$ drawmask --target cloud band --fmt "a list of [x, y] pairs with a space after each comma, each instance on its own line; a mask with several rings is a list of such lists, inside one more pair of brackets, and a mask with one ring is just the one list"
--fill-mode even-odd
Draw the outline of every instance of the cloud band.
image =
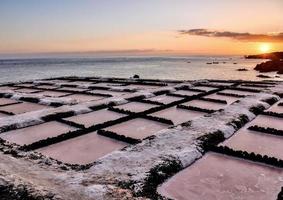
[[227, 31], [217, 31], [206, 29], [190, 29], [188, 30], [179, 30], [178, 32], [181, 34], [186, 35], [203, 36], [207, 37], [224, 38], [229, 38], [241, 41], [250, 42], [283, 42], [283, 32], [268, 34], [254, 34], [246, 32], [246, 33], [233, 32]]

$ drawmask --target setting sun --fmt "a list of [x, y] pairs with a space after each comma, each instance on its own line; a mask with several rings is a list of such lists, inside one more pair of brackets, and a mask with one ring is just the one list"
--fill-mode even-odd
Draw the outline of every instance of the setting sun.
[[268, 53], [269, 52], [271, 48], [270, 44], [264, 43], [265, 44], [260, 44], [259, 49], [261, 53]]

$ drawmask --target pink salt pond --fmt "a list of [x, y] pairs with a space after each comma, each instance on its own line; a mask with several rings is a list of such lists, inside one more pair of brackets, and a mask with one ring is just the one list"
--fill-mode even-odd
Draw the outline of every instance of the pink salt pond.
[[203, 90], [203, 91], [207, 92], [218, 89], [219, 88], [214, 87], [204, 86], [195, 86], [197, 87], [193, 87], [193, 89]]
[[158, 188], [158, 193], [168, 198], [176, 200], [272, 200], [277, 198], [277, 196], [281, 189], [283, 182], [283, 173], [282, 169], [270, 167], [268, 166], [259, 164], [214, 153], [207, 153], [206, 155], [191, 166], [178, 173]]
[[179, 90], [175, 92], [173, 92], [173, 94], [177, 94], [187, 96], [192, 96], [200, 94], [201, 92], [192, 91], [186, 90]]
[[175, 107], [173, 107], [159, 111], [155, 113], [151, 114], [151, 116], [154, 116], [163, 118], [171, 120], [175, 125], [186, 122], [204, 115], [204, 113], [202, 112], [192, 111], [178, 108], [177, 109], [175, 105]]
[[218, 110], [223, 108], [227, 105], [225, 104], [219, 103], [207, 101], [199, 100], [193, 100], [191, 101], [190, 101], [186, 103], [184, 103], [184, 105], [189, 106], [197, 107], [205, 109]]
[[46, 156], [48, 156], [66, 163], [75, 164], [87, 164], [92, 162], [114, 151], [122, 148], [126, 146], [127, 144], [110, 138], [98, 135], [96, 132], [93, 132], [88, 134], [74, 138], [52, 145], [36, 150]]
[[41, 85], [37, 86], [37, 88], [42, 89], [52, 89], [50, 90], [58, 88], [58, 86], [48, 85]]
[[84, 88], [69, 87], [62, 87], [57, 89], [59, 92], [61, 90], [73, 92], [83, 92], [89, 90]]
[[270, 116], [262, 115], [257, 116], [251, 123], [250, 121], [250, 126], [255, 125], [257, 125], [263, 127], [267, 127], [274, 128], [279, 130], [283, 130], [283, 119], [281, 118], [274, 117]]
[[48, 97], [61, 97], [67, 95], [71, 94], [70, 93], [55, 91], [53, 91], [49, 90], [51, 91], [45, 91], [38, 93], [38, 94]]
[[223, 82], [217, 82], [211, 81], [210, 83], [214, 85], [221, 86], [230, 86], [234, 84], [235, 83]]
[[88, 113], [66, 118], [66, 120], [74, 122], [86, 126], [84, 127], [88, 127], [99, 124], [109, 121], [115, 120], [120, 118], [126, 116], [126, 115], [110, 111], [106, 109], [102, 109], [104, 110], [100, 110]]
[[15, 92], [26, 93], [35, 93], [40, 92], [40, 90], [27, 88], [21, 88], [23, 89], [19, 89], [15, 90]]
[[31, 87], [35, 86], [31, 83], [21, 83], [23, 84], [18, 84], [15, 86], [24, 87]]
[[158, 88], [161, 86], [154, 85], [150, 85], [136, 84], [130, 84], [130, 87], [136, 88], [140, 90], [149, 89], [153, 89]]
[[278, 106], [278, 104], [283, 102], [283, 101], [281, 101], [272, 106], [266, 111], [269, 111], [279, 113], [283, 113], [283, 106]]
[[113, 132], [119, 134], [117, 135], [122, 135], [133, 138], [138, 139], [143, 139], [149, 136], [153, 135], [159, 131], [168, 127], [168, 125], [150, 120], [145, 119], [141, 118], [137, 118], [132, 120], [131, 120], [106, 128], [105, 130]]
[[21, 145], [27, 145], [43, 139], [45, 139], [49, 137], [53, 137], [66, 133], [70, 131], [74, 131], [76, 129], [74, 128], [69, 126], [58, 122], [52, 121], [54, 122], [49, 122], [24, 128], [14, 130], [2, 133], [0, 135], [1, 138], [10, 142], [15, 143]]
[[1, 107], [0, 108], [1, 111], [10, 112], [14, 114], [20, 114], [33, 111], [49, 108], [48, 106], [41, 105], [33, 103], [24, 102], [22, 103], [10, 105], [5, 106]]
[[17, 87], [9, 86], [0, 86], [0, 91], [9, 90], [19, 89]]
[[18, 103], [18, 101], [12, 99], [6, 98], [0, 98], [0, 106], [11, 104]]
[[240, 95], [254, 95], [258, 93], [247, 91], [243, 91], [237, 90], [227, 89], [220, 92], [223, 93], [233, 94]]
[[226, 104], [231, 104], [236, 101], [240, 99], [239, 97], [228, 96], [220, 95], [219, 95], [215, 93], [210, 95], [205, 96], [205, 98], [209, 98], [213, 99], [224, 100], [228, 103]]
[[121, 96], [127, 94], [131, 94], [128, 92], [121, 92], [117, 91], [105, 90], [93, 90], [89, 92], [94, 93], [105, 94], [115, 96]]
[[149, 100], [158, 102], [162, 103], [167, 104], [177, 101], [181, 100], [182, 99], [184, 98], [172, 96], [162, 95], [158, 95], [160, 96], [154, 96], [156, 97], [149, 98]]
[[271, 157], [274, 157], [279, 158], [283, 160], [283, 137], [266, 134], [249, 130], [244, 127], [237, 132], [230, 138], [224, 142], [223, 141], [223, 145], [225, 145], [236, 150], [240, 150], [250, 152], [254, 152], [263, 155], [267, 155]]
[[106, 98], [102, 96], [91, 95], [79, 94], [72, 94], [74, 95], [70, 95], [66, 97], [69, 98], [76, 100], [78, 102], [94, 101]]
[[146, 103], [134, 102], [129, 102], [131, 103], [122, 104], [124, 105], [115, 106], [115, 108], [117, 108], [127, 110], [133, 112], [142, 112], [150, 109], [157, 106], [157, 105], [150, 104]]
[[9, 116], [11, 116], [0, 112], [0, 118], [6, 117]]

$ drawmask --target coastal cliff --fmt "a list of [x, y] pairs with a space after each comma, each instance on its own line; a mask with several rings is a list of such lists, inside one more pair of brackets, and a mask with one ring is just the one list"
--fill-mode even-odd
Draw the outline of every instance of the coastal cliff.
[[283, 52], [273, 52], [273, 53], [254, 55], [249, 55], [244, 57], [247, 59], [270, 59], [270, 61], [267, 61], [256, 65], [256, 66], [254, 69], [260, 72], [270, 72], [277, 71], [278, 74], [283, 74]]

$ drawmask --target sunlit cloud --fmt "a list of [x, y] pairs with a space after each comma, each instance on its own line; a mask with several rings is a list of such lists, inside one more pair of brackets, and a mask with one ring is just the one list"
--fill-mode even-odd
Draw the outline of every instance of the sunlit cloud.
[[283, 32], [276, 32], [264, 34], [256, 34], [245, 32], [245, 33], [226, 31], [218, 31], [206, 29], [190, 29], [188, 30], [179, 30], [178, 32], [183, 35], [203, 36], [207, 37], [224, 38], [228, 38], [246, 42], [283, 42]]

